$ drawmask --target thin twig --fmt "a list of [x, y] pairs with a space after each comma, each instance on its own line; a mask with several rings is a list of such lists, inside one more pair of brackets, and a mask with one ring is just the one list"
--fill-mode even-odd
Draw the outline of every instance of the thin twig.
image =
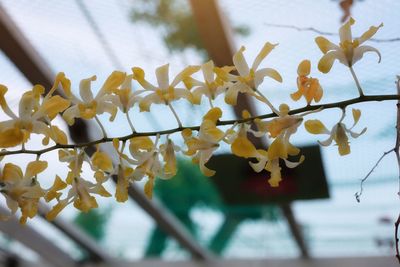
[[396, 257], [398, 260], [400, 264], [400, 256], [399, 249], [399, 245], [398, 230], [400, 222], [400, 213], [395, 223], [395, 242], [396, 246], [395, 244], [396, 250]]
[[[398, 195], [400, 195], [400, 154], [399, 150], [400, 146], [400, 98], [397, 103], [397, 113], [396, 134], [396, 144], [394, 149], [396, 156], [398, 165], [399, 175], [399, 190]], [[400, 264], [399, 244], [398, 232], [398, 228], [400, 223], [400, 213], [395, 224], [395, 235], [396, 253], [396, 257], [399, 261]], [[398, 95], [400, 95], [400, 76], [397, 76], [397, 80], [396, 84], [397, 90]]]
[[395, 148], [392, 148], [392, 149], [388, 151], [383, 153], [383, 154], [378, 160], [373, 167], [363, 179], [361, 179], [360, 186], [360, 191], [355, 193], [355, 195], [357, 202], [360, 202], [360, 198], [363, 192], [363, 185], [364, 183], [378, 166], [385, 156], [386, 157], [389, 153], [394, 152]]
[[103, 134], [104, 139], [108, 138], [107, 137], [107, 135], [104, 127], [101, 122], [97, 116], [94, 117], [97, 123], [100, 127]]
[[[265, 26], [280, 28], [295, 29], [293, 30], [302, 31], [310, 31], [321, 35], [330, 36], [338, 36], [338, 34], [336, 33], [322, 31], [312, 27], [303, 27], [305, 28], [294, 26], [294, 25], [272, 24], [274, 23], [264, 23]], [[369, 39], [370, 41], [377, 42], [396, 42], [400, 41], [400, 37], [397, 37], [395, 38], [382, 39], [374, 38]]]
[[178, 127], [181, 128], [182, 128], [182, 124], [178, 116], [178, 115], [173, 107], [171, 103], [168, 103], [168, 106], [172, 112], [178, 124]]
[[[109, 138], [108, 137], [88, 142], [75, 144], [57, 144], [41, 150], [24, 150], [4, 151], [0, 152], [0, 157], [9, 155], [20, 154], [42, 154], [59, 149], [66, 149], [83, 148], [93, 146], [97, 144], [111, 142], [116, 138], [121, 141], [125, 141], [135, 137], [144, 136], [150, 136], [165, 135], [179, 132], [185, 129], [190, 129], [197, 132], [201, 126], [192, 126], [188, 127], [184, 127], [179, 127], [171, 129], [159, 131], [145, 132], [135, 132], [125, 136]], [[396, 100], [400, 100], [400, 96], [396, 94], [394, 95], [368, 95], [343, 101], [316, 105], [309, 105], [302, 108], [291, 110], [288, 114], [293, 115], [303, 113], [309, 111], [315, 111], [321, 109], [321, 110], [335, 108], [340, 108], [342, 109], [350, 105], [365, 102]], [[274, 118], [278, 116], [275, 112], [243, 119], [219, 121], [215, 124], [218, 126], [232, 125], [240, 123], [252, 122], [256, 119], [263, 119]]]

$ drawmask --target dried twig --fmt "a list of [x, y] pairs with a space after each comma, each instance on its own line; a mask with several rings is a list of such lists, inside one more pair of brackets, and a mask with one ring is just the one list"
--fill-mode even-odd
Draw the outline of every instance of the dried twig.
[[363, 179], [361, 179], [360, 186], [360, 191], [355, 193], [355, 195], [357, 202], [360, 202], [360, 198], [363, 192], [363, 185], [364, 183], [369, 177], [377, 167], [379, 164], [383, 159], [386, 156], [392, 152], [394, 152], [395, 148], [392, 148], [392, 149], [388, 151], [383, 153], [383, 154], [378, 160], [373, 167]]
[[[400, 99], [397, 104], [397, 113], [396, 134], [396, 144], [394, 150], [397, 159], [399, 174], [399, 190], [398, 194], [400, 195], [400, 150], [399, 152], [400, 144]], [[396, 253], [396, 257], [399, 261], [400, 264], [399, 244], [398, 231], [398, 230], [400, 222], [400, 213], [395, 224], [395, 235]], [[397, 88], [397, 92], [400, 96], [400, 76], [397, 76], [397, 83], [396, 81]]]
[[[269, 23], [264, 23], [265, 26], [280, 28], [284, 28], [297, 30], [298, 31], [310, 31], [321, 35], [330, 36], [338, 36], [338, 34], [336, 33], [322, 31], [312, 27], [299, 27], [292, 25], [277, 24]], [[369, 39], [370, 41], [377, 42], [398, 42], [400, 41], [400, 37], [397, 37], [395, 38], [382, 39], [374, 38]]]

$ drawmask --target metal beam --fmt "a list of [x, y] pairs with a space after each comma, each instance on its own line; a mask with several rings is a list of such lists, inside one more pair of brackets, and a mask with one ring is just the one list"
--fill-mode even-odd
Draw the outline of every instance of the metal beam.
[[[45, 61], [41, 58], [37, 52], [1, 6], [0, 7], [0, 35], [2, 39], [0, 43], [0, 48], [10, 59], [32, 84], [41, 83], [46, 89], [51, 88], [54, 76]], [[137, 186], [131, 184], [129, 191], [130, 198], [137, 202], [139, 206], [149, 214], [161, 228], [174, 238], [197, 259], [208, 259], [211, 257], [208, 251], [200, 247], [198, 243], [194, 238], [179, 221], [179, 220], [166, 209], [152, 201], [148, 200]], [[99, 128], [91, 121], [76, 120], [74, 126], [69, 128], [70, 134], [74, 142], [79, 143], [90, 141], [90, 130]], [[91, 251], [92, 245], [83, 240], [78, 242], [87, 250]], [[65, 228], [65, 223], [62, 231], [68, 235], [73, 239], [76, 238], [69, 229]], [[107, 255], [106, 251], [102, 250], [102, 255]], [[58, 223], [57, 228], [62, 226]]]
[[[6, 221], [0, 222], [0, 231], [1, 231], [11, 238], [16, 240], [20, 242], [28, 247], [32, 250], [39, 254], [42, 258], [50, 263], [55, 266], [63, 267], [68, 266], [74, 266], [77, 264], [74, 259], [60, 248], [33, 229], [27, 225], [21, 225], [18, 220], [13, 216], [10, 220]], [[7, 214], [8, 210], [0, 206], [0, 213]]]
[[[129, 267], [133, 266], [138, 267], [151, 267], [155, 266], [160, 267], [240, 267], [244, 266], [259, 267], [322, 267], [374, 267], [378, 266], [391, 267], [395, 267], [399, 265], [397, 259], [393, 256], [382, 256], [380, 257], [342, 257], [330, 258], [296, 259], [222, 259], [204, 263], [191, 261], [174, 261], [152, 260], [144, 260], [136, 262], [131, 262], [121, 265], [124, 267]], [[98, 266], [86, 266], [89, 267], [100, 267]], [[112, 267], [110, 266], [100, 266], [103, 267]]]
[[[232, 30], [220, 9], [217, 0], [190, 0], [192, 10], [201, 39], [210, 57], [217, 66], [233, 65], [232, 57], [236, 50], [233, 40]], [[308, 250], [299, 226], [296, 221], [292, 208], [289, 204], [286, 204], [281, 206], [283, 213], [287, 220], [291, 232], [299, 248], [303, 258], [308, 258], [309, 256]], [[256, 114], [254, 107], [250, 98], [244, 94], [239, 94], [238, 98], [238, 102], [234, 109], [235, 114], [239, 119], [241, 116], [242, 110], [246, 109], [252, 114]], [[249, 138], [256, 147], [265, 147], [267, 143], [266, 139], [255, 138], [253, 135], [249, 135]]]

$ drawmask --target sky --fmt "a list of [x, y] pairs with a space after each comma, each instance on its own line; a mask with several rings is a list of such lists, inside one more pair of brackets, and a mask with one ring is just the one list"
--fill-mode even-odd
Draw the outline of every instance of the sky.
[[[378, 222], [383, 217], [393, 219], [398, 215], [398, 191], [397, 170], [394, 155], [389, 155], [384, 159], [365, 185], [361, 203], [356, 202], [353, 194], [359, 190], [359, 182], [382, 154], [393, 147], [395, 135], [394, 127], [396, 117], [394, 101], [382, 103], [370, 103], [353, 106], [362, 109], [362, 116], [355, 130], [360, 131], [367, 126], [367, 133], [351, 142], [352, 154], [340, 158], [335, 146], [320, 148], [331, 192], [331, 199], [321, 201], [297, 201], [294, 205], [296, 216], [307, 232], [312, 254], [317, 256], [374, 255], [392, 255], [393, 250], [375, 247], [375, 237], [391, 237], [393, 229]], [[336, 62], [329, 74], [321, 74], [316, 67], [321, 54], [314, 41], [316, 33], [271, 27], [269, 23], [317, 28], [322, 31], [337, 32], [340, 25], [340, 12], [337, 1], [299, 1], [260, 0], [254, 1], [220, 0], [221, 10], [226, 14], [233, 25], [247, 25], [251, 32], [249, 36], [235, 36], [235, 47], [246, 46], [245, 56], [251, 63], [265, 42], [280, 43], [261, 65], [277, 69], [283, 75], [283, 85], [267, 79], [260, 90], [275, 104], [287, 103], [293, 108], [304, 106], [305, 102], [293, 103], [288, 95], [296, 90], [296, 72], [298, 63], [304, 59], [310, 59], [312, 63], [311, 76], [319, 79], [324, 89], [324, 103], [338, 101], [358, 96], [350, 74], [344, 66]], [[23, 1], [1, 0], [0, 4], [5, 8], [55, 73], [62, 71], [72, 80], [75, 92], [80, 79], [96, 74], [98, 78], [94, 91], [98, 89], [109, 73], [116, 69], [75, 1]], [[131, 67], [140, 65], [153, 82], [155, 68], [170, 62], [171, 76], [188, 64], [201, 64], [201, 58], [192, 51], [187, 51], [182, 55], [169, 53], [162, 43], [159, 32], [146, 25], [132, 23], [129, 19], [129, 11], [135, 1], [114, 1], [100, 2], [85, 0], [86, 4], [99, 28], [120, 62], [124, 71], [129, 72]], [[297, 256], [298, 252], [289, 235], [285, 222], [273, 223], [262, 221], [249, 221], [240, 227], [224, 257], [270, 257]], [[101, 200], [101, 205], [113, 207], [111, 222], [105, 243], [113, 253], [131, 259], [141, 259], [148, 233], [154, 224], [150, 218], [134, 204], [130, 203], [116, 205], [114, 201]], [[367, 54], [354, 67], [366, 94], [395, 94], [394, 79], [400, 68], [398, 42], [369, 42], [382, 53], [382, 61], [379, 65], [375, 54]], [[398, 18], [399, 2], [395, 0], [371, 1], [356, 1], [352, 14], [356, 21], [353, 27], [355, 36], [359, 36], [372, 25], [385, 24], [375, 36], [380, 39], [400, 37], [400, 22]], [[16, 108], [20, 95], [31, 86], [0, 52], [0, 83], [10, 86], [8, 95], [10, 104]], [[145, 131], [174, 128], [176, 123], [164, 107], [156, 107], [151, 110], [152, 115], [140, 113], [135, 108], [133, 118], [138, 130]], [[222, 215], [212, 210], [197, 209], [190, 215], [197, 221], [207, 217], [200, 230], [201, 237], [205, 242], [223, 221]], [[188, 104], [177, 104], [177, 112], [182, 115], [184, 125], [194, 125], [199, 123], [205, 107], [191, 108]], [[106, 126], [110, 136], [127, 134], [129, 130], [123, 117], [119, 116], [114, 123]], [[308, 118], [320, 118], [329, 129], [338, 121], [341, 113], [337, 110], [330, 110]], [[302, 126], [293, 141], [297, 145], [311, 144], [326, 137], [309, 135]], [[185, 253], [177, 252], [176, 244], [171, 242], [164, 257], [170, 259], [178, 259], [188, 257]], [[232, 113], [220, 98], [217, 102], [224, 110], [224, 119], [232, 118]], [[45, 173], [50, 174], [61, 170], [54, 162]], [[75, 211], [68, 209], [62, 216], [68, 219], [74, 218]], [[47, 231], [43, 223], [36, 220], [32, 224], [38, 229]], [[74, 247], [66, 241], [60, 244], [74, 254]], [[261, 115], [264, 108], [256, 103], [257, 110]], [[337, 43], [339, 37], [329, 36], [330, 40]], [[28, 158], [17, 158], [18, 162], [28, 162]], [[352, 122], [349, 116], [345, 121], [349, 126]], [[37, 146], [37, 137], [31, 144]], [[0, 113], [0, 119], [5, 119], [4, 114]], [[64, 125], [59, 118], [57, 124]], [[53, 162], [50, 154], [48, 160]]]

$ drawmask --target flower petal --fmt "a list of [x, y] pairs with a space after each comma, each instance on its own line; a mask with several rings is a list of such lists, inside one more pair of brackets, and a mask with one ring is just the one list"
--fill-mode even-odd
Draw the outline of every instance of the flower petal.
[[311, 66], [311, 62], [308, 60], [303, 60], [299, 65], [297, 71], [298, 75], [301, 76], [308, 76], [310, 74]]
[[46, 161], [32, 161], [34, 162], [30, 162], [27, 166], [25, 176], [27, 178], [31, 178], [38, 174], [42, 172], [47, 168], [48, 164]]
[[91, 82], [96, 80], [97, 78], [95, 75], [91, 77], [86, 79], [82, 79], [79, 86], [80, 90], [80, 96], [81, 96], [83, 101], [85, 102], [89, 102], [93, 100], [93, 95], [91, 89]]
[[199, 66], [189, 66], [187, 67], [179, 73], [177, 75], [174, 79], [171, 84], [171, 87], [174, 87], [180, 82], [186, 78], [190, 77], [192, 74], [200, 70], [201, 67]]
[[355, 20], [354, 19], [350, 17], [350, 18], [345, 24], [341, 26], [339, 30], [340, 42], [343, 43], [347, 42], [351, 42], [353, 41], [352, 38], [351, 26], [355, 23]]
[[236, 68], [240, 75], [244, 77], [249, 75], [250, 70], [248, 65], [243, 55], [243, 51], [245, 51], [245, 47], [243, 46], [234, 54], [233, 59], [233, 61]]
[[320, 36], [316, 38], [315, 37], [315, 42], [316, 42], [320, 50], [325, 54], [329, 51], [332, 50], [340, 50], [340, 47], [335, 44], [334, 44], [324, 37]]
[[379, 51], [375, 48], [370, 46], [361, 46], [356, 48], [355, 47], [352, 62], [352, 64], [354, 64], [358, 61], [363, 57], [364, 53], [369, 52], [375, 52], [378, 56], [378, 63], [380, 63], [381, 59], [381, 55]]
[[336, 59], [341, 60], [339, 59], [344, 57], [344, 56], [343, 52], [334, 50], [336, 51], [331, 51], [325, 54], [320, 60], [318, 64], [318, 69], [323, 73], [328, 73], [332, 67], [333, 64]]
[[383, 27], [383, 23], [380, 24], [380, 25], [376, 27], [377, 26], [371, 26], [367, 31], [363, 33], [361, 37], [355, 39], [355, 41], [358, 41], [358, 45], [360, 45], [367, 40], [368, 40], [378, 31], [380, 27]]
[[308, 132], [314, 134], [329, 134], [329, 132], [322, 122], [318, 120], [307, 120], [304, 124], [305, 127]]
[[162, 89], [168, 89], [169, 85], [170, 87], [169, 80], [169, 64], [165, 64], [165, 65], [158, 67], [155, 72], [156, 72], [156, 76], [159, 88]]
[[262, 49], [257, 56], [254, 61], [252, 65], [252, 69], [255, 70], [256, 70], [262, 61], [272, 50], [273, 49], [278, 45], [276, 44], [272, 44], [268, 42], [266, 42]]
[[282, 82], [282, 78], [278, 71], [274, 70], [276, 69], [268, 68], [265, 68], [258, 70], [255, 72], [255, 76], [254, 81], [255, 79], [255, 84], [256, 88], [261, 84], [265, 76], [267, 76], [279, 82]]

